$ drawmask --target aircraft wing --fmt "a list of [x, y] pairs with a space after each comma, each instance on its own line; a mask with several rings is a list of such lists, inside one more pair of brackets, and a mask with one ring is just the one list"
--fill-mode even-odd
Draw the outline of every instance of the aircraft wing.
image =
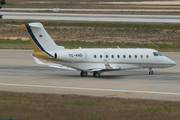
[[94, 68], [90, 69], [89, 73], [90, 72], [99, 71], [110, 71], [119, 70], [122, 68], [117, 64], [110, 64], [107, 62], [108, 61], [104, 59], [105, 70], [104, 68]]
[[90, 72], [98, 71], [102, 71], [102, 69], [100, 68], [93, 68], [95, 69], [91, 69]]
[[42, 62], [41, 60], [36, 57], [35, 58], [32, 54], [32, 56], [36, 62], [38, 64], [45, 65], [49, 65], [47, 66], [61, 69], [71, 70], [76, 71], [78, 70], [65, 66], [61, 65], [61, 64], [47, 63]]

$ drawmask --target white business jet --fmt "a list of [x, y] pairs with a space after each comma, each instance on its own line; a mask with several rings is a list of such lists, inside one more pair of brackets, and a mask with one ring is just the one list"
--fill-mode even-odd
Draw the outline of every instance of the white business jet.
[[[159, 53], [159, 52], [153, 49], [139, 49], [141, 48], [133, 49], [122, 49], [118, 47], [116, 48], [99, 48], [95, 49], [89, 48], [70, 49], [66, 49], [62, 46], [57, 46], [55, 43], [46, 31], [41, 23], [28, 23], [30, 24], [21, 25], [16, 28], [27, 31], [31, 44], [33, 48], [34, 52], [32, 55], [36, 62], [39, 64], [49, 65], [51, 67], [62, 68], [60, 69], [76, 70], [81, 71], [80, 75], [85, 78], [88, 74], [89, 73], [93, 73], [94, 78], [95, 77], [99, 77], [101, 72], [110, 71], [125, 70], [129, 69], [133, 69], [148, 68], [149, 70], [149, 75], [153, 74], [152, 68], [165, 68], [175, 66], [176, 64], [175, 62]], [[47, 60], [51, 62], [52, 63], [46, 63], [41, 61], [43, 60]]]

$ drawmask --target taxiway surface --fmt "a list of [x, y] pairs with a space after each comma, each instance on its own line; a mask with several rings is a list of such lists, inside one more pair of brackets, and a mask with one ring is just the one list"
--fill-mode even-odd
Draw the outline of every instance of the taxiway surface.
[[19, 12], [1, 12], [2, 15], [4, 20], [46, 20], [57, 21], [61, 21], [80, 22], [113, 22], [132, 23], [168, 23], [173, 24], [180, 23], [180, 16], [178, 15], [137, 15], [119, 14], [82, 14], [64, 13], [37, 13]]
[[162, 52], [162, 54], [174, 60], [177, 64], [175, 67], [163, 69], [154, 69], [154, 75], [148, 75], [148, 70], [146, 69], [122, 71], [110, 72], [103, 73], [100, 78], [95, 78], [90, 75], [87, 77], [80, 77], [79, 72], [68, 71], [54, 68], [50, 68], [45, 66], [37, 65], [34, 60], [31, 56], [32, 50], [0, 50], [0, 91], [9, 91], [26, 92], [45, 93], [68, 94], [75, 94], [86, 95], [99, 96], [114, 97], [133, 98], [152, 99], [163, 100], [180, 101], [180, 61], [179, 52]]
[[[59, 9], [59, 11], [96, 11], [107, 12], [111, 11], [109, 12], [118, 11], [127, 11], [125, 12], [129, 11], [138, 12], [143, 12], [141, 11], [146, 12], [180, 12], [180, 10], [178, 9]], [[54, 11], [54, 8], [2, 8], [2, 10], [13, 11]], [[180, 5], [180, 2], [179, 3]]]

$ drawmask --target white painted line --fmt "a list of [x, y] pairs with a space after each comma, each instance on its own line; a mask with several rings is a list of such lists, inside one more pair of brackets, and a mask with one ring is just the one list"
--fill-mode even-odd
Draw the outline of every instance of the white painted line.
[[8, 10], [15, 11], [13, 10], [23, 11], [21, 10], [30, 11], [44, 11], [46, 10], [55, 11], [53, 10], [56, 9], [59, 11], [105, 11], [103, 12], [110, 11], [133, 11], [140, 12], [138, 11], [142, 12], [140, 11], [151, 12], [180, 12], [180, 10], [178, 9], [168, 9], [170, 10], [166, 9], [63, 9], [55, 8], [53, 9], [54, 8], [2, 8], [2, 10], [6, 10], [10, 11]]
[[20, 84], [14, 84], [4, 83], [0, 83], [0, 85], [11, 86], [27, 87], [31, 87], [46, 88], [51, 88], [62, 89], [66, 89], [81, 90], [88, 90], [97, 91], [101, 91], [116, 92], [124, 92], [139, 93], [143, 93], [141, 92], [145, 93], [156, 94], [173, 95], [180, 95], [180, 93], [165, 92], [148, 91], [141, 91], [129, 90], [125, 90], [111, 89], [105, 89], [91, 88], [86, 88], [74, 87], [70, 87], [56, 86], [51, 86], [37, 85]]

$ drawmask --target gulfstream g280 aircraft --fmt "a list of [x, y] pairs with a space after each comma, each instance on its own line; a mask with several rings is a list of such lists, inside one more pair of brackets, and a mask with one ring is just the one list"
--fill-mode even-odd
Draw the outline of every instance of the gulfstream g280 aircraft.
[[[148, 68], [149, 70], [149, 74], [152, 75], [153, 73], [152, 68], [162, 68], [171, 67], [176, 65], [176, 63], [170, 59], [164, 56], [157, 51], [153, 49], [122, 49], [118, 47], [116, 48], [110, 48], [104, 49], [106, 48], [100, 49], [101, 48], [93, 49], [80, 49], [82, 48], [76, 49], [66, 49], [62, 46], [57, 46], [55, 43], [46, 31], [41, 23], [28, 23], [30, 24], [21, 25], [16, 28], [27, 31], [27, 33], [30, 39], [34, 52], [32, 55], [36, 62], [39, 64], [49, 65], [51, 67], [62, 68], [60, 69], [76, 70], [81, 71], [80, 75], [83, 77], [86, 77], [88, 73], [93, 73], [94, 78], [95, 77], [99, 77], [101, 72], [110, 71], [125, 70], [129, 69], [133, 69]], [[43, 60], [47, 60], [51, 62], [52, 63], [45, 63], [41, 61]]]

